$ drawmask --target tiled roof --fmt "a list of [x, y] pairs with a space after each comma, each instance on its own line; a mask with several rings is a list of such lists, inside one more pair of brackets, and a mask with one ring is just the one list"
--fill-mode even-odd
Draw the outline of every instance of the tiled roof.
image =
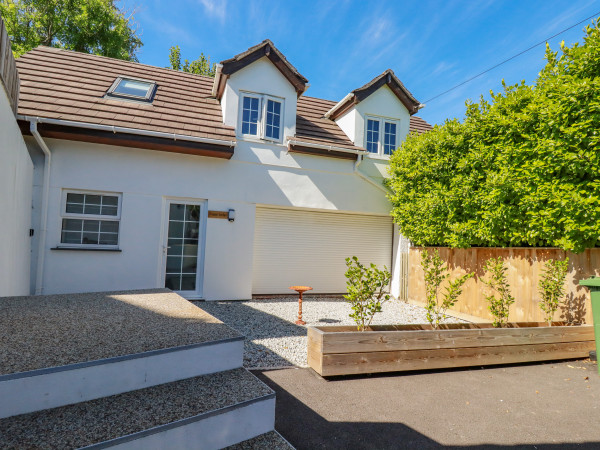
[[226, 75], [230, 75], [240, 70], [255, 61], [265, 56], [268, 58], [295, 87], [300, 95], [306, 90], [308, 81], [287, 59], [275, 46], [271, 40], [267, 39], [260, 43], [235, 56], [220, 63], [222, 67], [222, 73]]
[[[294, 139], [302, 142], [323, 144], [360, 150], [365, 150], [355, 146], [347, 136], [334, 121], [324, 118], [324, 114], [337, 104], [335, 101], [326, 100], [310, 97], [303, 96], [298, 99], [297, 112], [296, 137]], [[432, 126], [423, 119], [414, 115], [410, 117], [409, 131], [414, 132], [423, 133], [432, 129]]]
[[[115, 126], [225, 140], [235, 140], [235, 130], [222, 123], [221, 107], [218, 101], [210, 97], [213, 79], [206, 77], [125, 61], [48, 47], [38, 47], [16, 60], [21, 80], [21, 93], [18, 113], [23, 115]], [[148, 103], [102, 98], [119, 74], [156, 81], [158, 86], [152, 104]]]
[[358, 150], [362, 150], [356, 147], [338, 125], [333, 121], [323, 117], [325, 113], [335, 104], [335, 102], [316, 98], [303, 96], [298, 99], [297, 106], [296, 135], [293, 140], [309, 143], [315, 143], [325, 145], [329, 145]]
[[433, 126], [420, 117], [414, 115], [410, 117], [410, 123], [409, 132], [416, 132], [420, 134], [424, 133], [433, 129]]
[[[18, 111], [20, 115], [139, 129], [214, 139], [235, 140], [235, 129], [223, 124], [220, 102], [211, 97], [213, 78], [207, 77], [131, 62], [48, 47], [39, 47], [16, 59], [21, 81], [21, 92]], [[357, 149], [335, 122], [322, 116], [335, 105], [334, 101], [301, 96], [298, 100], [296, 141]], [[147, 103], [104, 98], [105, 94], [116, 78], [121, 75], [156, 81], [158, 86], [152, 104]], [[423, 119], [412, 116], [410, 129], [423, 132], [431, 128]]]

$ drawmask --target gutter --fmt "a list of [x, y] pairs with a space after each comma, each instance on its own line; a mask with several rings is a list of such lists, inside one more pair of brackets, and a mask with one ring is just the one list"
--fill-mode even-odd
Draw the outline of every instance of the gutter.
[[111, 132], [153, 137], [183, 141], [195, 142], [209, 144], [231, 147], [235, 147], [237, 141], [233, 140], [226, 140], [207, 138], [171, 133], [144, 130], [132, 128], [72, 121], [57, 119], [34, 117], [18, 115], [16, 119], [32, 122], [71, 127], [90, 129]]
[[353, 98], [356, 95], [353, 93], [349, 93], [341, 100], [328, 111], [324, 114], [324, 118], [325, 118], [329, 119], [334, 112], [341, 106]]
[[289, 152], [291, 145], [297, 145], [310, 148], [323, 149], [330, 151], [333, 151], [360, 155], [360, 156], [368, 154], [369, 152], [361, 150], [356, 150], [342, 147], [338, 147], [330, 145], [312, 143], [290, 139], [287, 146]]
[[363, 155], [359, 154], [354, 164], [354, 168], [353, 172], [360, 177], [382, 191], [387, 194], [392, 194], [393, 192], [360, 171], [359, 167], [363, 160]]
[[40, 233], [38, 245], [37, 265], [35, 287], [35, 295], [41, 295], [43, 292], [43, 277], [45, 250], [45, 246], [47, 230], [48, 212], [48, 201], [50, 181], [51, 155], [50, 150], [38, 131], [36, 120], [30, 120], [30, 131], [39, 146], [44, 154], [44, 171], [42, 189], [42, 198], [40, 222]]
[[370, 153], [367, 151], [350, 149], [328, 145], [320, 144], [308, 143], [291, 139], [288, 143], [287, 149], [290, 150], [290, 146], [296, 144], [310, 148], [325, 149], [331, 151], [343, 152], [357, 155], [357, 159], [354, 163], [353, 173], [354, 173], [386, 194], [392, 194], [392, 191], [388, 189], [381, 184], [371, 178], [360, 171], [359, 167], [363, 160], [363, 156]]

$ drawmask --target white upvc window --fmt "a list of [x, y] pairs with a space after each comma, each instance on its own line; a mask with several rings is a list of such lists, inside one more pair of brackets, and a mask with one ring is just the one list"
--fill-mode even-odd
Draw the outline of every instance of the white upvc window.
[[241, 92], [240, 97], [240, 114], [239, 127], [241, 136], [246, 137], [262, 139], [281, 143], [283, 131], [283, 106], [284, 100], [276, 97], [260, 94]]
[[118, 248], [121, 210], [121, 195], [116, 193], [105, 193], [69, 190], [63, 192], [62, 217], [60, 247]]
[[395, 151], [398, 145], [399, 122], [396, 120], [372, 116], [367, 116], [365, 128], [365, 149], [372, 154], [377, 156], [388, 157]]

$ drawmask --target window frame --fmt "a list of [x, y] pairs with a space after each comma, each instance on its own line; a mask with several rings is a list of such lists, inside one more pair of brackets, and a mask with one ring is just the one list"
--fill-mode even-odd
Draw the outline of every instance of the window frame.
[[[284, 125], [284, 117], [285, 99], [280, 97], [265, 94], [261, 94], [245, 91], [239, 91], [239, 97], [238, 120], [238, 135], [244, 139], [251, 140], [255, 140], [266, 141], [274, 143], [280, 143], [283, 141]], [[245, 97], [256, 98], [259, 100], [259, 115], [257, 125], [257, 135], [242, 133], [243, 114], [243, 103]], [[273, 138], [266, 135], [266, 128], [267, 106], [269, 100], [280, 104], [280, 109], [279, 138]]]
[[383, 159], [389, 159], [393, 151], [389, 155], [384, 153], [385, 139], [385, 124], [388, 123], [396, 125], [396, 132], [394, 150], [398, 148], [399, 142], [400, 120], [383, 116], [365, 115], [364, 126], [364, 149], [367, 150], [368, 125], [368, 121], [371, 120], [379, 122], [379, 126], [377, 146], [377, 153], [373, 152], [369, 152], [367, 156]]
[[[129, 76], [119, 75], [115, 80], [109, 89], [106, 94], [108, 97], [125, 99], [134, 100], [151, 103], [153, 99], [157, 87], [157, 83], [153, 81]], [[145, 96], [139, 96], [115, 92], [115, 89], [125, 80], [147, 83], [151, 85], [147, 92]]]
[[[103, 249], [120, 250], [121, 226], [122, 193], [103, 191], [95, 191], [71, 189], [63, 189], [61, 201], [60, 220], [58, 230], [58, 244], [56, 247], [60, 249], [66, 248], [85, 249]], [[119, 226], [117, 237], [117, 244], [64, 243], [62, 241], [63, 223], [63, 219], [92, 220], [118, 222]], [[66, 211], [67, 199], [67, 194], [78, 194], [95, 195], [117, 197], [117, 215], [87, 214], [70, 213]]]
[[[258, 139], [261, 135], [261, 125], [262, 117], [261, 119], [262, 111], [262, 97], [259, 95], [251, 93], [244, 93], [240, 96], [239, 123], [240, 136]], [[257, 134], [255, 135], [253, 134], [243, 133], [243, 117], [244, 105], [243, 105], [245, 97], [253, 98], [258, 100], [258, 107], [257, 130]]]

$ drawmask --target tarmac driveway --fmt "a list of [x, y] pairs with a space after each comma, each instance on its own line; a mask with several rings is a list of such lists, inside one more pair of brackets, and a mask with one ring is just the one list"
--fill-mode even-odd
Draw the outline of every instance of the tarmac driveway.
[[253, 372], [277, 392], [276, 429], [297, 449], [414, 449], [450, 447], [455, 448], [499, 448], [558, 449], [569, 448], [600, 449], [600, 379], [595, 364], [588, 360], [474, 369], [338, 378], [327, 381], [310, 369], [289, 369]]

